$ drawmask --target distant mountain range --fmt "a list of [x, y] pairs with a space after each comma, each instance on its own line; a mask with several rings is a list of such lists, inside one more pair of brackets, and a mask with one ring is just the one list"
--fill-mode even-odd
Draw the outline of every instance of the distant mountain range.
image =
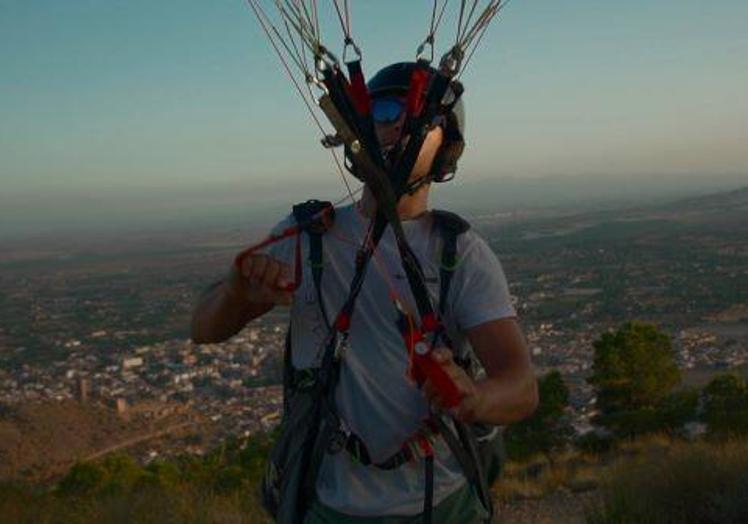
[[748, 187], [748, 176], [701, 177], [684, 175], [680, 176], [664, 176], [647, 178], [637, 177], [597, 177], [584, 175], [532, 178], [501, 178], [477, 180], [457, 180], [453, 187], [436, 187], [434, 202], [437, 206], [443, 206], [468, 214], [495, 213], [495, 212], [554, 208], [567, 211], [588, 211], [662, 204], [685, 198], [698, 198], [708, 195]]

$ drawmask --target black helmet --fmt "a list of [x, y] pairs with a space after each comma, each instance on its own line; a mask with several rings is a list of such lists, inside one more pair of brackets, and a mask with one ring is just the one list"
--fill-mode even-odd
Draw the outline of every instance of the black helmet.
[[[444, 97], [445, 104], [450, 104], [456, 95], [457, 100], [447, 118], [444, 143], [434, 161], [431, 175], [434, 181], [439, 182], [450, 180], [457, 168], [457, 162], [464, 147], [464, 139], [465, 117], [463, 102], [461, 96], [461, 85], [458, 93], [453, 82], [449, 87]], [[405, 94], [409, 91], [412, 73], [417, 64], [413, 62], [400, 62], [385, 67], [376, 73], [367, 83], [368, 90], [372, 98], [398, 94]], [[429, 66], [429, 71], [433, 74], [438, 72]]]

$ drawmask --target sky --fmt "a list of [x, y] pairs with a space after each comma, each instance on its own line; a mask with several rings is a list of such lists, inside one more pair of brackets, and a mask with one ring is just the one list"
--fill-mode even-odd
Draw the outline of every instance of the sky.
[[[319, 133], [284, 73], [247, 4], [240, 0], [0, 0], [0, 219], [53, 221], [76, 215], [89, 218], [115, 208], [121, 214], [209, 202], [213, 205], [277, 198], [291, 187], [341, 191], [342, 184], [328, 153], [319, 146]], [[464, 75], [468, 147], [459, 172], [472, 179], [584, 175], [630, 177], [748, 175], [748, 30], [748, 5], [745, 1], [633, 0], [628, 2], [513, 0], [492, 25]], [[353, 34], [364, 53], [364, 69], [369, 75], [389, 62], [411, 60], [428, 27], [431, 1], [351, 0]], [[339, 30], [326, 22], [334, 12], [330, 1], [319, 0], [331, 49], [343, 48]], [[456, 26], [456, 16], [448, 14], [437, 37], [437, 50], [443, 51]]]

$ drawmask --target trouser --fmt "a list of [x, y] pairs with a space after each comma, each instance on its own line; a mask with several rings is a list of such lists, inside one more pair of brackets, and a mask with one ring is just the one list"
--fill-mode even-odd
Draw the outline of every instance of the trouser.
[[[488, 516], [473, 488], [468, 483], [434, 507], [432, 520], [433, 524], [485, 524], [488, 520]], [[303, 524], [419, 524], [423, 522], [422, 515], [406, 516], [361, 517], [346, 515], [338, 512], [315, 501]]]

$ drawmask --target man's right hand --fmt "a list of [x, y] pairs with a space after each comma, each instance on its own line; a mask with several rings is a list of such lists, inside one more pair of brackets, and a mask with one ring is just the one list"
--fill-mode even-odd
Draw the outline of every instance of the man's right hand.
[[230, 292], [236, 296], [241, 298], [249, 304], [284, 305], [291, 305], [293, 298], [293, 292], [288, 290], [290, 269], [288, 265], [276, 259], [264, 254], [253, 254], [243, 258], [239, 267], [233, 265], [227, 282]]

